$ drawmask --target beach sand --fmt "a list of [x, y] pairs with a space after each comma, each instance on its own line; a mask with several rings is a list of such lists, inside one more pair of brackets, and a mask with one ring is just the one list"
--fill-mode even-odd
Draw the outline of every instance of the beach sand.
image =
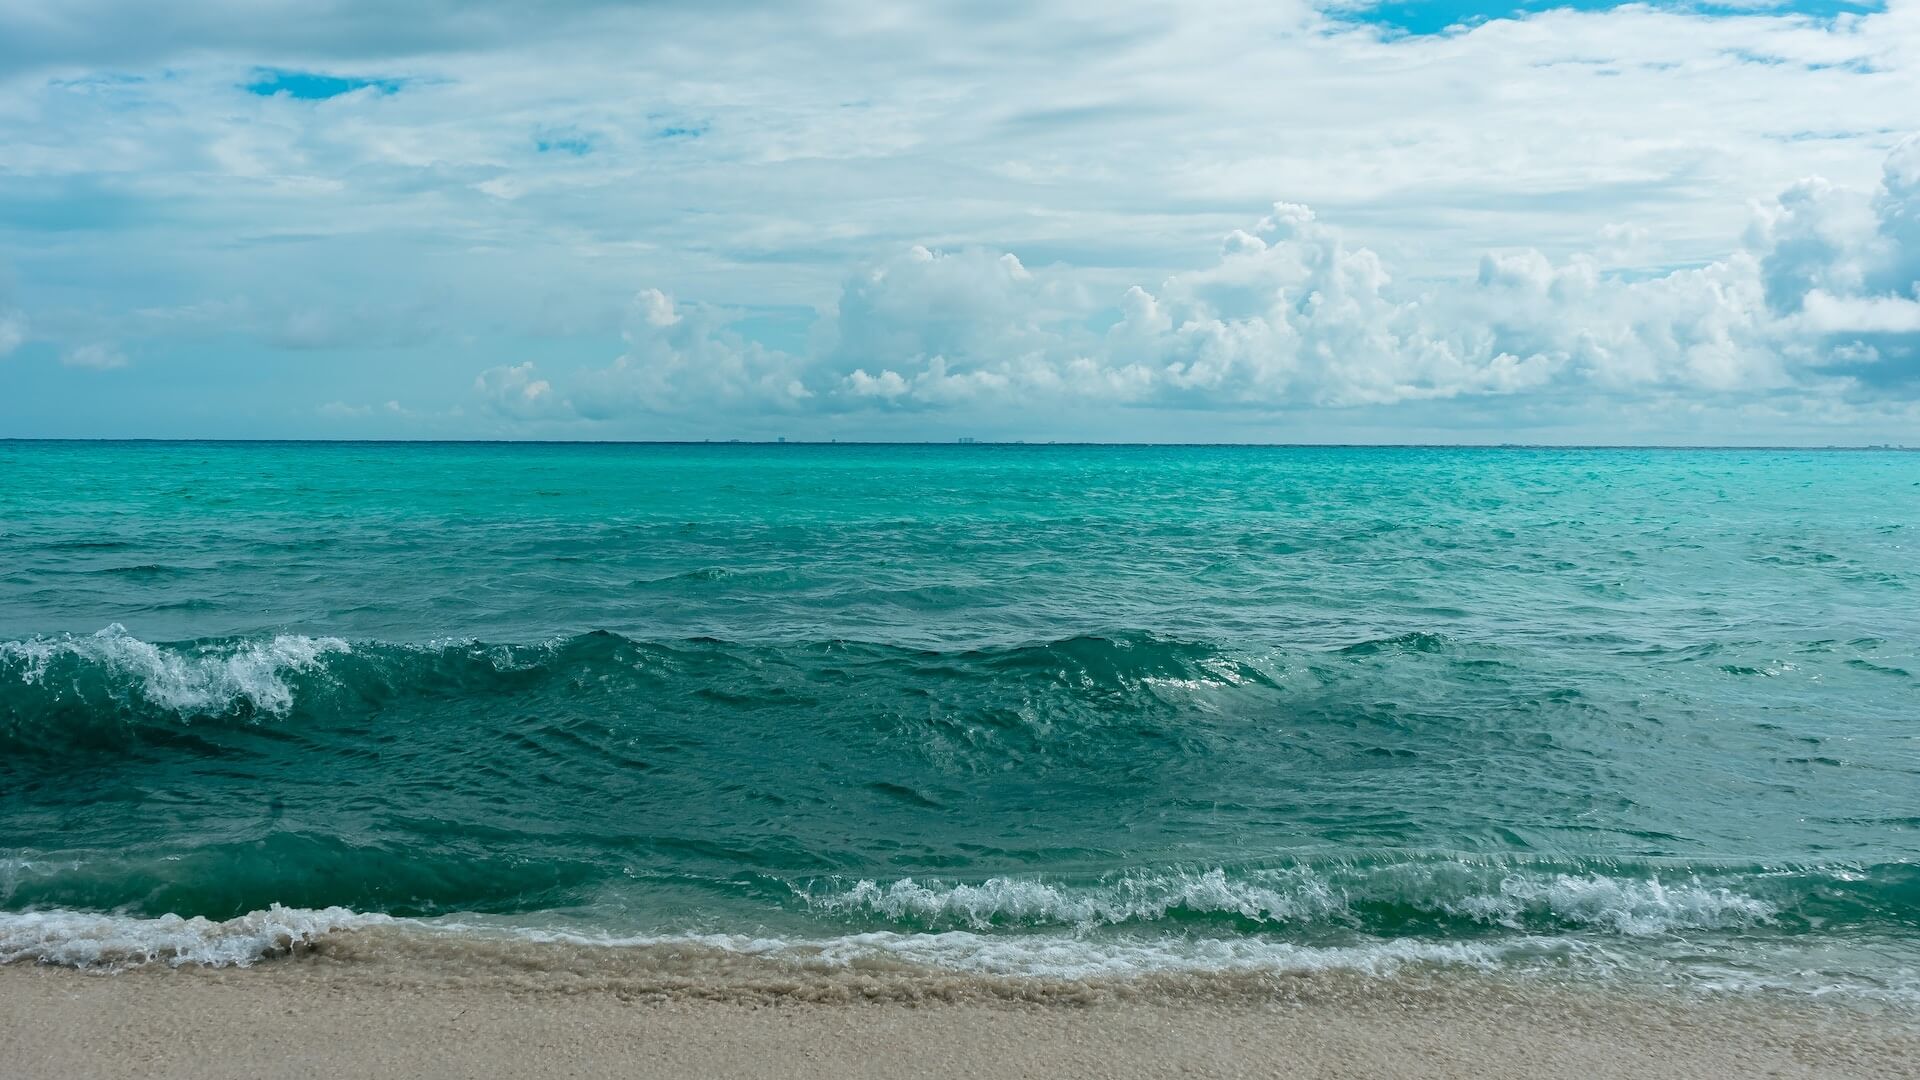
[[18, 964], [0, 967], [0, 1076], [12, 1078], [579, 1077], [766, 1077], [793, 1080], [880, 1077], [1581, 1077], [1920, 1077], [1920, 1030], [1910, 1016], [1806, 1002], [1626, 996], [1470, 979], [1423, 985], [1388, 979], [1312, 977], [1269, 997], [1184, 998], [1169, 994], [1014, 999], [950, 995], [914, 1000], [900, 995], [812, 994], [683, 984], [670, 991], [498, 972], [468, 979], [406, 978], [377, 966], [308, 963], [294, 957], [244, 969], [148, 969], [109, 975]]

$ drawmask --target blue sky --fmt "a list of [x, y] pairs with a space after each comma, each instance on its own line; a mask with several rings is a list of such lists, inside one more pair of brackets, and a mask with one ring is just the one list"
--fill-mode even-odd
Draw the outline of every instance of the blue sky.
[[202, 0], [154, 10], [124, 0], [0, 1], [0, 435], [375, 438], [1056, 438], [1278, 441], [1920, 443], [1920, 9], [1920, 0], [1872, 4], [1163, 4], [549, 3]]
[[[1517, 4], [1498, 0], [1455, 2], [1429, 2], [1406, 0], [1402, 2], [1360, 3], [1347, 7], [1334, 6], [1327, 10], [1350, 21], [1380, 26], [1390, 31], [1414, 35], [1441, 34], [1495, 20], [1516, 20], [1549, 11], [1601, 12], [1630, 5], [1611, 0], [1579, 0]], [[1885, 11], [1884, 3], [1861, 3], [1850, 0], [1797, 0], [1785, 3], [1650, 3], [1645, 6], [1671, 12], [1723, 17], [1737, 15], [1801, 16], [1827, 18]]]

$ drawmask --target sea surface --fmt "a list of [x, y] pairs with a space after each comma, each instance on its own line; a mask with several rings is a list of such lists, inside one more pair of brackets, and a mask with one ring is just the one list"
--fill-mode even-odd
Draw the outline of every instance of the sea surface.
[[824, 968], [922, 968], [994, 979], [1263, 978], [1339, 968], [1381, 977], [1459, 969], [1567, 982], [1920, 1004], [1920, 453], [1862, 451], [1007, 446], [31, 443], [0, 443], [0, 960], [95, 967], [258, 963], [403, 931], [444, 951], [466, 940], [753, 958]]

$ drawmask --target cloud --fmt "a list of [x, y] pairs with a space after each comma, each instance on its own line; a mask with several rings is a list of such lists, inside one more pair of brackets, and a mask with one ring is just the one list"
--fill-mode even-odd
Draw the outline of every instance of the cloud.
[[484, 47], [556, 34], [618, 0], [561, 0], [540, 4], [538, 13], [504, 0], [428, 0], [402, 9], [374, 0], [257, 0], [198, 0], [149, 11], [130, 0], [70, 0], [54, 10], [16, 3], [0, 7], [0, 69], [30, 70], [44, 66], [108, 60], [123, 63], [151, 62], [201, 48], [336, 57], [380, 56]]
[[61, 363], [66, 367], [96, 370], [110, 370], [127, 367], [128, 361], [124, 353], [109, 345], [97, 343], [79, 345], [67, 351], [61, 358]]
[[[1562, 314], [1558, 299], [1579, 283], [1581, 268], [1555, 269], [1537, 254], [1484, 261], [1480, 279], [1449, 299], [1398, 289], [1380, 256], [1354, 247], [1302, 205], [1280, 203], [1270, 214], [1227, 235], [1212, 266], [1171, 276], [1154, 287], [1131, 286], [1112, 308], [1030, 273], [1011, 257], [981, 253], [946, 260], [939, 290], [928, 290], [925, 277], [879, 272], [857, 279], [837, 315], [836, 357], [853, 341], [879, 368], [857, 367], [844, 381], [849, 395], [894, 404], [939, 404], [1000, 399], [1016, 404], [1046, 399], [1145, 406], [1271, 409], [1302, 405], [1341, 407], [1481, 393], [1510, 393], [1542, 386], [1569, 362], [1563, 350], [1525, 339]], [[937, 320], [925, 310], [928, 296], [964, 297]], [[903, 265], [938, 266], [944, 262], [917, 249]], [[1090, 329], [1104, 314], [1112, 321], [1103, 334]]]
[[[975, 248], [943, 253], [917, 245], [846, 280], [835, 308], [816, 328], [815, 346], [826, 369], [845, 372], [837, 390], [860, 400], [903, 405], [953, 404], [995, 398], [1015, 386], [1011, 371], [1031, 362], [1040, 364], [1066, 346], [1070, 336], [1055, 324], [1074, 317], [1087, 299], [1069, 282], [1038, 279], [1014, 254]], [[900, 371], [916, 372], [911, 382]]]
[[1894, 296], [1837, 296], [1818, 290], [1812, 290], [1802, 300], [1803, 325], [1817, 334], [1842, 336], [1877, 336], [1891, 334], [1920, 334], [1920, 300]]
[[1226, 234], [1212, 262], [1105, 300], [1076, 284], [1072, 267], [1029, 269], [1016, 255], [975, 248], [946, 253], [916, 245], [848, 278], [836, 303], [821, 314], [804, 357], [771, 350], [726, 330], [724, 315], [646, 289], [634, 300], [626, 353], [613, 366], [580, 376], [569, 395], [586, 421], [611, 421], [631, 411], [664, 412], [707, 404], [858, 409], [1080, 408], [1088, 405], [1218, 410], [1341, 409], [1460, 399], [1761, 401], [1782, 393], [1858, 397], [1867, 383], [1907, 400], [1920, 396], [1911, 367], [1920, 333], [1920, 273], [1913, 160], [1920, 141], [1909, 140], [1891, 152], [1878, 190], [1852, 192], [1818, 180], [1796, 183], [1756, 213], [1741, 245], [1717, 261], [1646, 278], [1609, 273], [1595, 255], [1575, 254], [1559, 262], [1528, 248], [1485, 254], [1467, 275], [1403, 284], [1380, 254], [1354, 244], [1304, 205], [1277, 202], [1268, 214]]
[[325, 403], [316, 408], [316, 413], [325, 418], [337, 420], [354, 420], [371, 418], [378, 415], [390, 418], [407, 418], [419, 415], [416, 411], [403, 406], [398, 400], [388, 400], [378, 407], [371, 404], [352, 404], [338, 400]]
[[[1536, 349], [1516, 353], [1496, 322], [1456, 321], [1426, 296], [1398, 289], [1383, 259], [1369, 249], [1351, 247], [1307, 207], [1282, 202], [1249, 229], [1230, 232], [1214, 267], [1170, 277], [1154, 294], [1143, 289], [1128, 300], [1126, 316], [1109, 335], [1109, 348], [1137, 369], [1134, 384], [1146, 393], [1192, 403], [1275, 406], [1291, 402], [1331, 406], [1373, 404], [1483, 392], [1508, 392], [1540, 385], [1562, 361]], [[1507, 288], [1515, 294], [1501, 307], [1533, 304], [1555, 272], [1536, 257], [1518, 263], [1482, 262], [1482, 287]]]
[[529, 361], [517, 365], [493, 367], [479, 374], [474, 380], [473, 389], [492, 413], [511, 420], [535, 420], [565, 418], [572, 415], [572, 405], [556, 394], [548, 380], [539, 377], [534, 363]]
[[[1033, 3], [1002, 20], [958, 4], [738, 3], [752, 18], [713, 19], [713, 5], [572, 0], [543, 5], [202, 0], [154, 9], [125, 0], [78, 0], [58, 6], [0, 5], [0, 243], [21, 272], [37, 338], [110, 341], [200, 380], [279, 350], [337, 373], [339, 387], [228, 379], [209, 415], [299, 415], [320, 428], [312, 401], [407, 399], [428, 417], [465, 398], [473, 435], [537, 428], [648, 434], [668, 415], [696, 438], [748, 418], [898, 432], [994, 410], [1068, 424], [1059, 403], [1106, 410], [1099, 431], [1123, 430], [1158, 409], [1205, 436], [1216, 423], [1197, 411], [1410, 409], [1482, 432], [1534, 421], [1573, 396], [1749, 407], [1757, 396], [1816, 392], [1833, 417], [1908, 401], [1915, 364], [1895, 253], [1912, 254], [1914, 154], [1882, 167], [1920, 96], [1920, 0], [1825, 15], [1669, 3], [1520, 12], [1447, 33], [1407, 35], [1355, 20], [1351, 4], [1209, 0], [1198, 5]], [[551, 396], [469, 393], [473, 370], [530, 358]], [[139, 389], [100, 382], [97, 395], [62, 407], [76, 419], [127, 415]], [[631, 310], [635, 286], [657, 286], [681, 322], [655, 327]], [[1265, 209], [1277, 199], [1314, 209], [1309, 221]], [[1755, 199], [1769, 211], [1737, 245]]]
[[4, 264], [0, 264], [0, 359], [4, 359], [19, 348], [27, 339], [29, 327], [26, 314], [10, 305], [11, 276]]
[[629, 306], [622, 334], [628, 349], [610, 365], [580, 378], [572, 409], [585, 420], [604, 420], [627, 415], [673, 411], [693, 402], [731, 409], [776, 410], [798, 407], [813, 395], [799, 380], [796, 358], [743, 337], [730, 329], [731, 314], [705, 305], [680, 305], [660, 289], [648, 288], [636, 293]]
[[1879, 187], [1870, 194], [1840, 190], [1817, 180], [1792, 187], [1757, 227], [1760, 241], [1769, 246], [1760, 263], [1768, 307], [1774, 315], [1789, 317], [1816, 359], [1846, 369], [1863, 384], [1892, 389], [1906, 397], [1920, 390], [1920, 136], [1910, 136], [1895, 146], [1885, 161]]

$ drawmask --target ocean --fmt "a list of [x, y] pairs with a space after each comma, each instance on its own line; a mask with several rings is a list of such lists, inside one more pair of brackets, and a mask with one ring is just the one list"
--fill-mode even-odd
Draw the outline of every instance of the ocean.
[[0, 442], [0, 960], [97, 968], [284, 963], [289, 955], [514, 956], [516, 965], [748, 965], [759, 971], [932, 973], [1005, 989], [1177, 977], [1196, 993], [1334, 970], [1388, 980], [1463, 971], [1564, 984], [1920, 1004], [1920, 454], [1886, 451], [719, 444], [658, 445]]

